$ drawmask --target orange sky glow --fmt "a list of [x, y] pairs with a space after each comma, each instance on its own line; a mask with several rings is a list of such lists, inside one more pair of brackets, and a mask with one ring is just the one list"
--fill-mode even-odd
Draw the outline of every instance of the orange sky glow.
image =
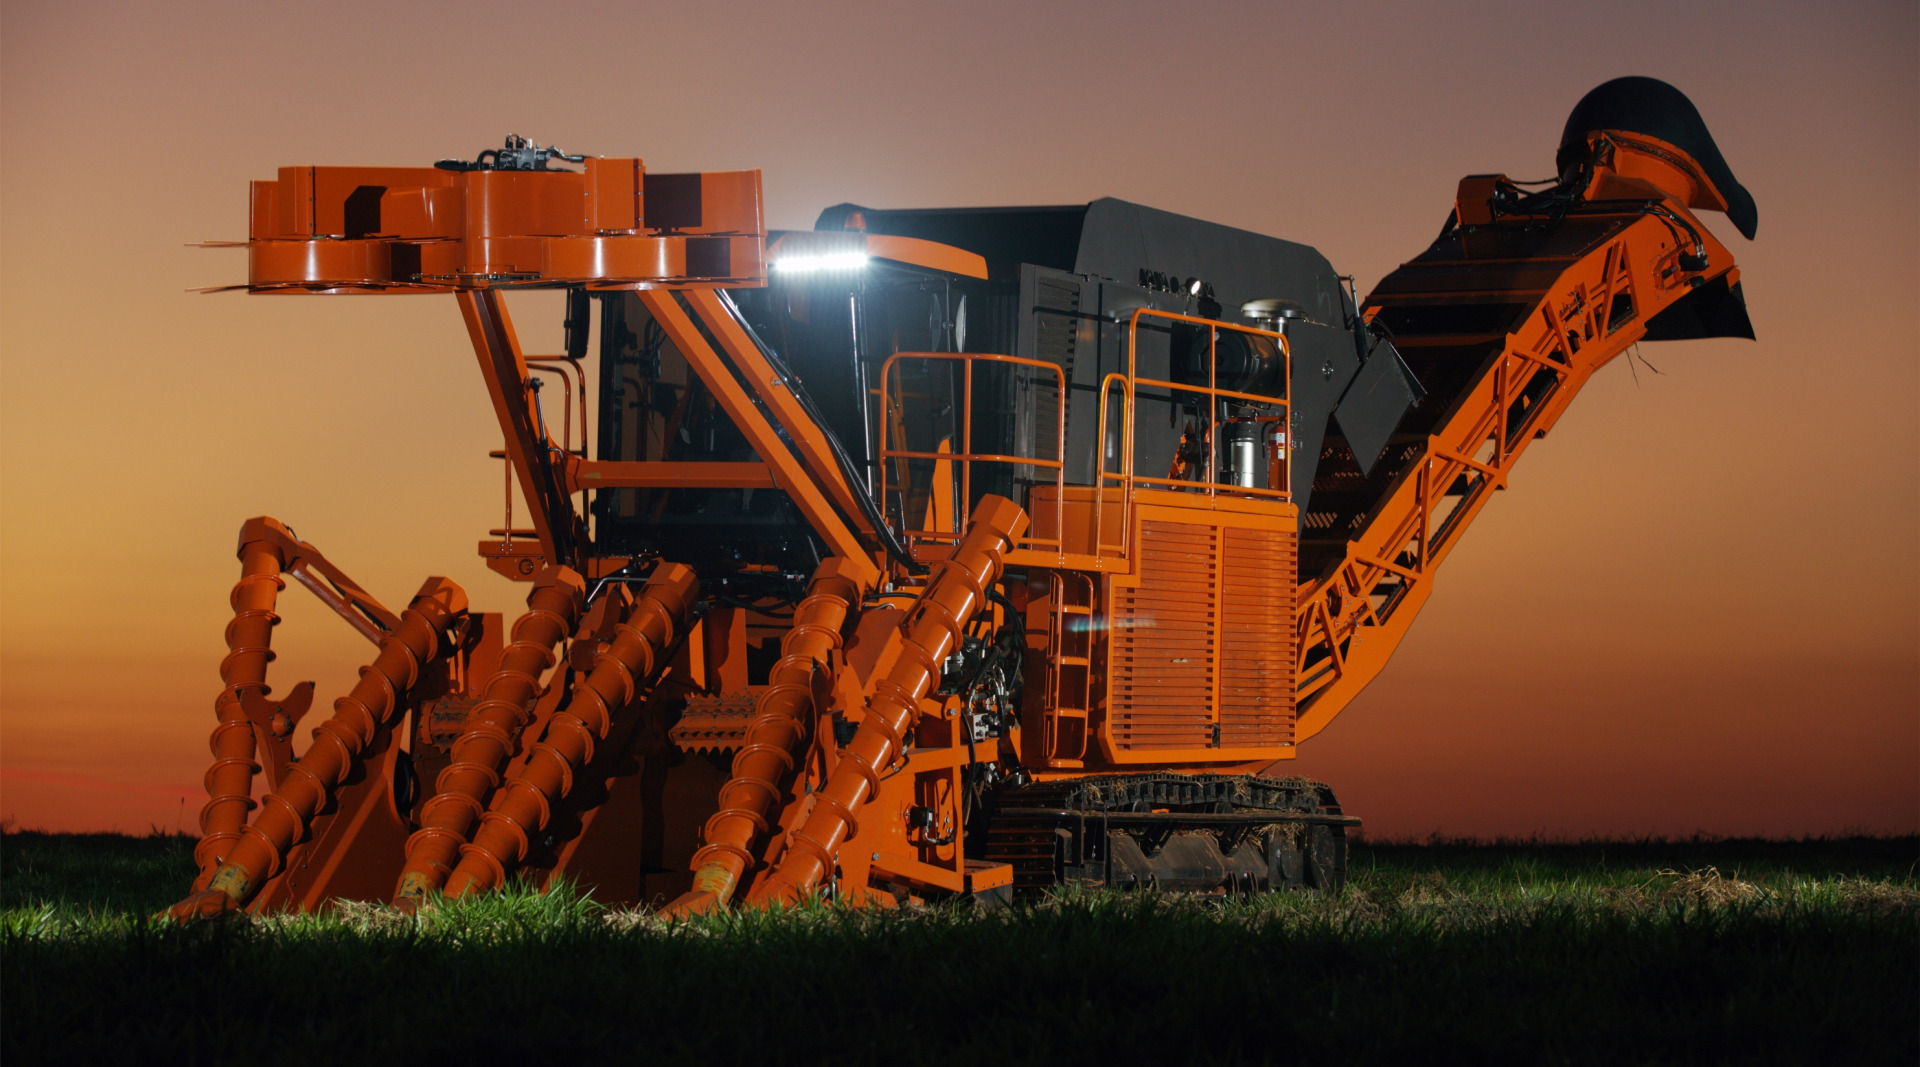
[[[762, 168], [771, 226], [807, 229], [822, 206], [848, 201], [886, 207], [1072, 203], [1110, 195], [1315, 245], [1365, 290], [1436, 234], [1464, 173], [1546, 177], [1567, 111], [1594, 84], [1629, 73], [1670, 80], [1694, 100], [1761, 212], [1757, 241], [1743, 241], [1721, 215], [1704, 216], [1739, 260], [1758, 340], [1659, 343], [1599, 374], [1462, 539], [1392, 666], [1325, 732], [1302, 746], [1298, 771], [1329, 781], [1374, 835], [1816, 834], [1920, 831], [1920, 208], [1920, 10], [1912, 4], [1610, 4], [1607, 15], [1534, 3], [906, 4], [125, 4], [12, 0], [0, 8], [0, 127], [12, 158], [0, 175], [0, 813], [15, 825], [64, 830], [194, 828], [242, 520], [276, 515], [389, 604], [401, 604], [428, 573], [453, 577], [480, 609], [517, 614], [526, 590], [486, 571], [473, 546], [500, 518], [499, 434], [453, 298], [279, 299], [188, 292], [244, 279], [244, 255], [188, 245], [246, 236], [248, 182], [291, 164], [419, 165], [497, 145], [509, 131], [587, 154], [641, 155], [655, 171]], [[346, 689], [369, 647], [296, 586], [283, 595], [275, 689], [312, 677], [326, 700]], [[560, 298], [532, 293], [509, 300], [530, 350], [558, 349]]]

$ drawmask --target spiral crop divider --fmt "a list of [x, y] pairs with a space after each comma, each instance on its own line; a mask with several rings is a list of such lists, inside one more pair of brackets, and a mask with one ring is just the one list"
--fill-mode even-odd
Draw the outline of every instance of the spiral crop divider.
[[515, 622], [497, 671], [483, 684], [481, 701], [471, 709], [465, 729], [452, 747], [450, 764], [436, 777], [435, 792], [421, 808], [421, 828], [406, 841], [407, 858], [395, 891], [395, 903], [417, 905], [445, 884], [462, 849], [485, 813], [485, 804], [495, 789], [541, 692], [541, 678], [556, 662], [554, 647], [576, 628], [584, 606], [585, 582], [569, 567], [547, 567], [536, 577], [526, 613]]
[[528, 759], [503, 783], [470, 843], [460, 848], [460, 861], [446, 881], [446, 897], [455, 899], [498, 886], [527, 855], [531, 844], [529, 833], [543, 830], [551, 820], [553, 806], [571, 793], [575, 773], [592, 760], [596, 742], [606, 738], [615, 713], [633, 703], [686, 620], [697, 596], [698, 584], [691, 569], [678, 563], [658, 566], [607, 646], [598, 652], [586, 680], [575, 687], [567, 704], [552, 715], [543, 737], [530, 748]]

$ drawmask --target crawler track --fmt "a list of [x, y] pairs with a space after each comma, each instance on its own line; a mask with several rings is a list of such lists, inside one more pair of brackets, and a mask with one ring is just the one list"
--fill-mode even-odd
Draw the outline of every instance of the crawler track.
[[1055, 885], [1105, 886], [1203, 893], [1243, 894], [1288, 888], [1337, 889], [1345, 882], [1346, 830], [1361, 820], [1342, 814], [1330, 788], [1303, 778], [1269, 778], [1241, 775], [1147, 773], [1090, 777], [1000, 790], [985, 818], [986, 860], [1011, 864], [1016, 894], [1032, 897]]

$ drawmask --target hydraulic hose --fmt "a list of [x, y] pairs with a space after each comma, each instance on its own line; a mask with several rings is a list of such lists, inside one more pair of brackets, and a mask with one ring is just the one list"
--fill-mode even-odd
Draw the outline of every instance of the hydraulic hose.
[[578, 573], [565, 566], [547, 566], [536, 576], [534, 588], [528, 597], [528, 611], [516, 621], [499, 667], [483, 686], [481, 701], [471, 709], [466, 727], [451, 749], [449, 765], [436, 777], [434, 794], [421, 808], [421, 828], [406, 841], [407, 858], [395, 891], [395, 904], [418, 906], [446, 883], [461, 850], [485, 813], [485, 804], [496, 786], [541, 693], [541, 677], [556, 663], [555, 646], [576, 629], [584, 606], [584, 582]]
[[459, 586], [444, 578], [429, 578], [401, 616], [399, 626], [384, 638], [377, 656], [348, 695], [335, 702], [333, 715], [313, 732], [313, 744], [288, 770], [279, 789], [266, 795], [257, 818], [243, 830], [237, 844], [203, 889], [170, 910], [175, 917], [184, 919], [242, 907], [282, 868], [288, 850], [307, 833], [311, 820], [358, 764], [361, 753], [396, 713], [426, 667], [447, 655], [455, 644], [454, 632], [467, 618], [468, 600]]
[[224, 632], [229, 651], [219, 667], [224, 687], [214, 703], [218, 724], [209, 738], [214, 762], [204, 778], [209, 799], [200, 812], [201, 839], [194, 851], [199, 871], [193, 889], [202, 891], [239, 840], [249, 813], [257, 805], [251, 798], [252, 777], [259, 772], [254, 731], [242, 704], [248, 690], [263, 699], [270, 691], [264, 680], [272, 659], [271, 634], [280, 617], [274, 611], [278, 593], [286, 586], [280, 575], [287, 562], [268, 531], [273, 527], [293, 538], [278, 521], [261, 516], [247, 521], [241, 529], [237, 553], [243, 571], [229, 598], [235, 615]]
[[720, 791], [719, 810], [704, 825], [704, 846], [692, 856], [693, 888], [667, 907], [668, 915], [696, 914], [725, 907], [754, 860], [754, 841], [770, 830], [769, 818], [782, 798], [782, 782], [794, 771], [797, 755], [806, 739], [814, 703], [814, 673], [828, 664], [832, 652], [841, 647], [844, 628], [865, 593], [840, 557], [821, 563], [795, 613], [793, 626], [781, 640], [782, 656], [769, 673], [769, 687], [759, 698], [742, 746], [732, 763], [732, 777]]
[[887, 523], [858, 469], [828, 422], [815, 407], [803, 383], [779, 354], [758, 335], [726, 290], [715, 290], [720, 301], [826, 439], [851, 494], [875, 532], [876, 537], [887, 554], [910, 574], [926, 574], [926, 567], [913, 558], [906, 546]]
[[944, 661], [959, 641], [966, 621], [987, 602], [989, 588], [1000, 578], [1004, 555], [1029, 522], [1021, 508], [1004, 497], [988, 494], [975, 509], [964, 538], [952, 557], [936, 565], [929, 583], [907, 615], [899, 656], [890, 670], [870, 686], [864, 717], [802, 826], [794, 832], [783, 858], [749, 896], [750, 904], [791, 904], [799, 901], [833, 871], [840, 845], [858, 831], [856, 814], [878, 791], [882, 771], [903, 756], [904, 740], [918, 713], [919, 701], [929, 693], [942, 675]]
[[497, 792], [472, 841], [460, 849], [460, 859], [446, 883], [446, 897], [455, 899], [498, 886], [529, 852], [530, 834], [547, 828], [554, 805], [571, 793], [575, 774], [591, 763], [596, 742], [607, 738], [614, 714], [632, 704], [664, 663], [663, 653], [671, 647], [697, 599], [698, 583], [693, 571], [681, 564], [663, 564], [656, 568], [608, 645], [596, 653], [589, 677], [575, 688], [568, 703], [553, 715], [541, 740], [531, 747], [529, 756]]

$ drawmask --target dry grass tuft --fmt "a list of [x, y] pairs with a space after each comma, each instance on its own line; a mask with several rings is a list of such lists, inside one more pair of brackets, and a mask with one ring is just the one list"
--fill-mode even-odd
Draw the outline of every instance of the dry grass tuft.
[[1763, 892], [1753, 884], [1733, 878], [1726, 878], [1714, 866], [1682, 874], [1674, 870], [1661, 870], [1656, 874], [1676, 879], [1659, 894], [1662, 901], [1716, 908], [1757, 899]]
[[369, 933], [395, 931], [418, 925], [418, 917], [384, 902], [368, 902], [345, 900], [334, 900], [330, 905], [333, 916], [343, 925], [357, 933]]
[[643, 906], [621, 906], [608, 909], [602, 916], [602, 920], [608, 929], [618, 932], [638, 930], [657, 930], [670, 924], [671, 920], [664, 918], [659, 912]]
[[1407, 907], [1442, 904], [1458, 899], [1460, 895], [1450, 888], [1446, 874], [1436, 871], [1418, 873], [1411, 878], [1409, 884], [1399, 895], [1397, 899], [1400, 906]]
[[1842, 909], [1876, 919], [1906, 919], [1911, 922], [1920, 912], [1920, 889], [1912, 885], [1900, 885], [1869, 878], [1843, 877], [1831, 884], [1835, 901]]

